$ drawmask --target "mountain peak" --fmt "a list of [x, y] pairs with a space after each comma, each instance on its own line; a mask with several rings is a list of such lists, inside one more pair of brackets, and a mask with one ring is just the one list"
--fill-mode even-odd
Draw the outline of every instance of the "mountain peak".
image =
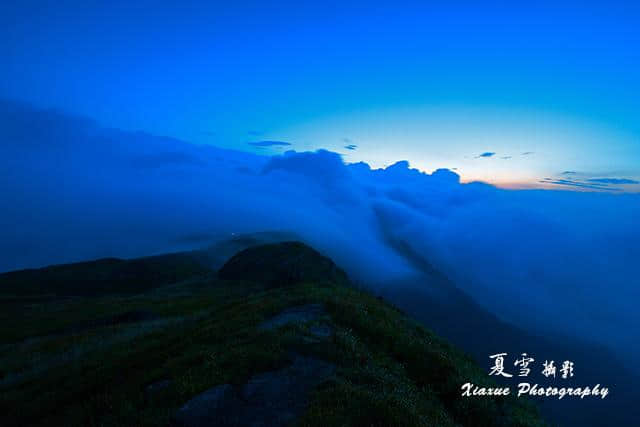
[[347, 281], [347, 276], [331, 259], [324, 256], [312, 248], [300, 242], [294, 241], [283, 242], [250, 247], [241, 251], [228, 260], [219, 271], [219, 277], [228, 280], [242, 280], [266, 283], [271, 287], [285, 286], [301, 282], [321, 282], [326, 281], [340, 283]]

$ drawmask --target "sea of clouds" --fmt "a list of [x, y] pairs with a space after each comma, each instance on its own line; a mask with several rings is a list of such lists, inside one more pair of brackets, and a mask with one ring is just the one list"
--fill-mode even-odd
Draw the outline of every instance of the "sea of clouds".
[[113, 256], [134, 257], [201, 246], [234, 233], [279, 230], [295, 232], [309, 243], [330, 256], [356, 280], [376, 288], [413, 274], [412, 264], [388, 244], [390, 237], [416, 250], [484, 307], [502, 319], [536, 331], [569, 334], [602, 343], [615, 350], [620, 359], [640, 359], [639, 277], [640, 243], [640, 194], [615, 194], [538, 190], [504, 190], [482, 183], [461, 184], [456, 173], [443, 169], [427, 174], [411, 168], [404, 160], [384, 169], [372, 170], [365, 163], [345, 164], [339, 154], [323, 151], [298, 153], [292, 151], [273, 157], [190, 144], [170, 138], [104, 128], [90, 120], [5, 101], [0, 102], [0, 190], [2, 201], [0, 216], [0, 271]]

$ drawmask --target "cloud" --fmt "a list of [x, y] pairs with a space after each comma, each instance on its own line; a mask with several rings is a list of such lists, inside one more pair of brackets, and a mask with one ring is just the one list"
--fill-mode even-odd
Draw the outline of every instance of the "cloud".
[[291, 143], [281, 141], [265, 140], [264, 141], [248, 142], [248, 144], [257, 147], [261, 147], [280, 146], [291, 146]]
[[357, 145], [353, 144], [350, 144], [343, 147], [349, 150], [355, 150], [357, 149]]
[[563, 179], [559, 179], [555, 180], [548, 178], [541, 182], [550, 184], [575, 187], [587, 189], [601, 190], [606, 191], [620, 191], [620, 189], [613, 187], [609, 187], [608, 184], [604, 184], [594, 183], [592, 184], [580, 181], [567, 180]]
[[[622, 191], [621, 187], [614, 187], [617, 185], [631, 185], [640, 184], [640, 181], [623, 178], [600, 178], [578, 179], [569, 178], [565, 179], [559, 179], [545, 178], [543, 183], [576, 187], [588, 189], [607, 191]], [[559, 175], [564, 176], [571, 176], [578, 175], [578, 172], [574, 171], [564, 171]]]
[[640, 184], [640, 181], [633, 180], [629, 179], [611, 178], [595, 178], [591, 179], [587, 179], [587, 181], [592, 183], [613, 184], [623, 185], [632, 184]]
[[334, 182], [338, 180], [343, 180], [346, 176], [345, 170], [341, 167], [343, 164], [342, 158], [339, 154], [325, 150], [319, 150], [315, 152], [304, 152], [300, 153], [293, 151], [288, 151], [283, 155], [270, 158], [263, 170], [263, 174], [268, 174], [274, 171], [284, 171], [318, 179], [324, 182]]
[[529, 151], [525, 152], [524, 152], [520, 155], [525, 156], [531, 155], [535, 154], [535, 152]]
[[342, 142], [349, 144], [353, 141], [349, 138], [344, 137], [345, 138], [340, 139], [342, 140]]
[[[133, 257], [194, 247], [176, 246], [182, 236], [194, 235], [223, 235], [269, 230], [291, 231], [331, 257], [355, 279], [376, 289], [392, 286], [419, 273], [404, 252], [419, 254], [433, 270], [441, 273], [486, 310], [504, 321], [541, 334], [556, 333], [596, 341], [616, 351], [618, 357], [630, 359], [631, 367], [640, 360], [640, 339], [619, 325], [640, 325], [637, 303], [640, 293], [635, 266], [640, 255], [640, 229], [637, 225], [640, 195], [615, 192], [615, 183], [550, 179], [543, 182], [565, 188], [600, 190], [596, 192], [501, 190], [483, 183], [461, 183], [457, 173], [443, 168], [430, 174], [412, 168], [406, 160], [382, 169], [373, 169], [365, 163], [345, 164], [341, 155], [324, 150], [301, 153], [290, 151], [274, 157], [192, 144], [170, 138], [103, 128], [90, 121], [63, 114], [0, 104], [0, 170], [0, 193], [7, 202], [0, 211], [0, 271], [110, 256]], [[429, 280], [415, 280], [413, 285], [426, 292], [435, 293]]]
[[487, 158], [492, 157], [497, 153], [493, 152], [484, 152], [475, 157], [476, 158]]
[[505, 160], [510, 159], [513, 157], [511, 156], [502, 156], [504, 157], [500, 157], [500, 158]]

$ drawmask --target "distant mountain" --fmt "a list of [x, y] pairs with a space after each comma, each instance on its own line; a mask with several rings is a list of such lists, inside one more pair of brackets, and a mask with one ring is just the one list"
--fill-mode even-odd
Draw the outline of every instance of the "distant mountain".
[[505, 352], [515, 359], [524, 352], [536, 356], [538, 365], [545, 359], [557, 361], [571, 359], [581, 370], [574, 378], [563, 380], [562, 387], [583, 387], [588, 384], [607, 384], [614, 392], [604, 400], [593, 403], [583, 400], [535, 399], [542, 409], [542, 414], [555, 423], [567, 426], [581, 426], [640, 425], [640, 413], [630, 410], [639, 396], [635, 386], [640, 380], [634, 372], [609, 349], [599, 344], [556, 333], [546, 334], [524, 329], [503, 320], [478, 304], [447, 277], [435, 268], [424, 255], [412, 249], [411, 245], [387, 235], [386, 242], [411, 263], [419, 273], [413, 277], [380, 286], [381, 294], [414, 318], [471, 355], [477, 362], [486, 366], [490, 363], [489, 355]]

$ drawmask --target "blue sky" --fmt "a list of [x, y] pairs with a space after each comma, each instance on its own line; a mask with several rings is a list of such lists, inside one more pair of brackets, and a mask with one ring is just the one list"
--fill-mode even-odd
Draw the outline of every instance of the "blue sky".
[[[395, 285], [415, 273], [410, 262], [388, 243], [393, 240], [419, 254], [486, 309], [505, 320], [544, 336], [549, 331], [604, 344], [635, 368], [640, 357], [637, 271], [640, 206], [640, 9], [631, 2], [503, 4], [480, 2], [405, 3], [305, 2], [101, 2], [84, 1], [32, 2], [0, 2], [0, 193], [7, 202], [0, 209], [0, 271], [107, 257], [134, 257], [200, 247], [227, 235], [276, 230], [293, 232], [344, 267], [361, 283]], [[576, 191], [506, 191], [482, 184], [459, 184], [479, 179], [506, 188], [539, 188]]]
[[442, 167], [455, 169], [464, 181], [483, 180], [503, 186], [587, 189], [607, 188], [637, 191], [640, 178], [640, 52], [640, 9], [631, 2], [571, 3], [556, 2], [522, 5], [463, 2], [421, 3], [327, 2], [303, 5], [298, 2], [174, 2], [25, 2], [0, 5], [0, 57], [0, 96], [94, 118], [105, 126], [171, 136], [193, 142], [264, 153], [324, 148], [343, 153], [348, 162], [365, 161], [377, 167], [408, 159], [414, 167], [429, 171]]

